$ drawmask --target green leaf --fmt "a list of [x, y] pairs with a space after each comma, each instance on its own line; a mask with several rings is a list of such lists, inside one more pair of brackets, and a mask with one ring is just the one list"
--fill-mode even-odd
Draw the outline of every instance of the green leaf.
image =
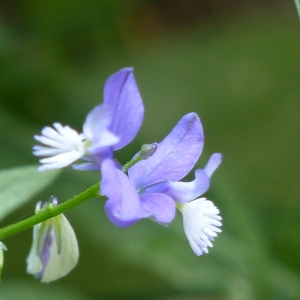
[[55, 178], [59, 175], [60, 171], [54, 170], [56, 171], [38, 172], [35, 164], [34, 166], [26, 166], [3, 170], [0, 171], [0, 221], [6, 217], [10, 213], [31, 199], [35, 195], [52, 183]]

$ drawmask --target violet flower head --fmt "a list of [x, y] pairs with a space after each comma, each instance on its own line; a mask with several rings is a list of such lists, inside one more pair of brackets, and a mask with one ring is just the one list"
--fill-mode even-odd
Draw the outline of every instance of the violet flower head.
[[[150, 218], [161, 224], [168, 224], [173, 220], [177, 206], [182, 208], [186, 206], [191, 207], [190, 203], [199, 197], [208, 190], [210, 183], [210, 177], [221, 162], [221, 154], [217, 153], [213, 154], [203, 170], [199, 169], [195, 171], [195, 179], [190, 182], [181, 182], [180, 180], [186, 176], [194, 166], [201, 154], [203, 146], [203, 129], [199, 118], [196, 113], [191, 113], [184, 116], [176, 125], [169, 135], [167, 135], [161, 143], [157, 144], [156, 151], [148, 159], [139, 161], [128, 170], [128, 176], [120, 170], [109, 160], [104, 161], [102, 167], [102, 177], [101, 192], [109, 198], [104, 207], [109, 218], [116, 226], [123, 227], [129, 226], [142, 218]], [[203, 242], [202, 246], [203, 252], [207, 252]], [[191, 226], [185, 226], [187, 233]], [[211, 222], [220, 227], [220, 222], [218, 223]], [[206, 245], [211, 246], [205, 239]], [[201, 251], [195, 252], [198, 256]], [[213, 228], [216, 232], [220, 229]], [[189, 218], [185, 215], [185, 220]]]
[[[111, 207], [109, 214], [111, 216], [112, 210], [121, 211], [118, 204], [128, 206], [128, 210], [133, 211], [130, 207], [136, 202], [140, 204], [138, 214], [148, 212], [145, 214], [152, 217], [157, 221], [163, 223], [168, 223], [173, 219], [175, 210], [175, 201], [181, 203], [185, 203], [196, 198], [206, 192], [209, 186], [210, 177], [214, 170], [219, 164], [222, 156], [218, 154], [213, 155], [207, 167], [203, 170], [197, 170], [195, 181], [188, 183], [179, 182], [182, 178], [186, 176], [194, 166], [198, 159], [202, 151], [203, 145], [203, 133], [202, 126], [198, 117], [195, 113], [191, 113], [184, 116], [178, 123], [171, 132], [162, 142], [158, 144], [155, 153], [147, 159], [138, 162], [128, 170], [128, 177], [124, 174], [119, 176], [122, 172], [115, 167], [110, 163], [104, 162], [102, 173], [103, 178], [110, 176], [114, 173], [115, 177], [114, 182], [120, 183], [121, 195], [114, 194], [109, 187], [111, 180], [103, 180], [101, 187], [102, 193], [109, 198], [107, 206]], [[135, 192], [135, 197], [127, 197], [127, 189], [131, 191], [133, 185]], [[120, 222], [128, 220], [118, 218]], [[209, 171], [205, 172], [209, 167]]]
[[64, 126], [59, 123], [54, 123], [52, 127], [45, 127], [40, 134], [33, 137], [46, 146], [34, 146], [33, 150], [33, 154], [37, 156], [45, 156], [40, 161], [42, 165], [39, 167], [39, 171], [62, 168], [67, 166], [82, 158], [88, 161], [88, 163], [76, 166], [73, 168], [84, 170], [95, 169], [99, 169], [101, 164], [104, 159], [113, 157], [113, 151], [123, 148], [133, 140], [139, 129], [143, 120], [144, 108], [131, 68], [125, 68], [109, 77], [104, 86], [104, 102], [93, 109], [87, 116], [83, 126], [83, 133], [78, 133], [73, 129], [68, 126]]

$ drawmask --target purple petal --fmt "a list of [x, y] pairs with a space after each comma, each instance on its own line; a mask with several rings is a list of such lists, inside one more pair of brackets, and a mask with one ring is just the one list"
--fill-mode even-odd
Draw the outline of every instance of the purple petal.
[[83, 126], [83, 132], [85, 139], [92, 140], [92, 144], [88, 150], [90, 154], [95, 154], [101, 150], [101, 148], [110, 146], [114, 145], [119, 142], [119, 138], [111, 132], [107, 130], [109, 126], [112, 122], [112, 111], [108, 106], [104, 105], [97, 105], [87, 116], [85, 122]]
[[222, 160], [222, 155], [219, 153], [214, 153], [210, 158], [204, 169], [204, 170], [209, 177], [211, 177], [213, 173], [218, 167], [220, 164]]
[[210, 181], [209, 177], [208, 176], [204, 170], [196, 170], [195, 175], [195, 180], [190, 182], [171, 182], [168, 186], [163, 192], [171, 197], [176, 201], [180, 203], [186, 203], [197, 198], [207, 191], [209, 187]]
[[102, 175], [101, 190], [102, 194], [108, 197], [108, 199], [105, 205], [105, 209], [108, 217], [116, 226], [121, 227], [125, 227], [129, 226], [141, 218], [149, 215], [141, 208], [139, 196], [134, 187], [127, 176], [121, 170], [117, 169], [113, 161], [107, 158], [102, 164]]
[[84, 123], [83, 128], [83, 132], [86, 139], [88, 139], [93, 140], [98, 134], [107, 129], [110, 124], [112, 121], [112, 112], [110, 108], [108, 106], [104, 105], [98, 105], [88, 114]]
[[176, 209], [175, 208], [175, 203], [172, 198], [164, 194], [158, 193], [155, 193], [151, 194], [141, 195], [141, 204], [146, 211], [149, 212], [150, 216], [151, 217], [157, 221], [157, 222], [167, 224], [165, 223], [170, 223], [173, 219], [174, 218]]
[[129, 169], [128, 173], [130, 178], [135, 184], [138, 190], [155, 183], [168, 180], [177, 181], [184, 177], [193, 167], [200, 155], [203, 147], [203, 132], [201, 123], [196, 113], [189, 113], [180, 120], [169, 135], [159, 144], [155, 153], [146, 160], [139, 162]]
[[100, 169], [99, 165], [98, 165], [94, 163], [83, 163], [81, 164], [76, 164], [72, 165], [72, 167], [74, 170], [85, 171], [95, 171]]
[[169, 181], [164, 181], [162, 182], [161, 182], [148, 186], [140, 191], [141, 194], [146, 195], [144, 194], [160, 193], [166, 189], [170, 183]]
[[119, 137], [120, 141], [112, 147], [115, 150], [121, 149], [132, 141], [136, 135], [141, 125], [143, 119], [144, 111], [143, 103], [134, 78], [131, 68], [125, 68], [109, 77], [105, 84], [104, 91], [104, 103], [109, 106], [113, 114], [112, 122], [109, 127], [110, 131]]
[[53, 229], [49, 229], [45, 234], [46, 234], [46, 237], [44, 241], [43, 242], [43, 246], [39, 255], [40, 260], [43, 266], [43, 268], [39, 273], [35, 274], [35, 278], [39, 279], [43, 277], [44, 273], [49, 261], [51, 253], [50, 249], [53, 242], [53, 237], [51, 233], [51, 230]]

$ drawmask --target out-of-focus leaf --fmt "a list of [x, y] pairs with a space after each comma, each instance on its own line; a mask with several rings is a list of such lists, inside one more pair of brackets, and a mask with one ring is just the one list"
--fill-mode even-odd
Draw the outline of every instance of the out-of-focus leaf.
[[59, 175], [59, 171], [39, 172], [37, 170], [37, 166], [36, 165], [32, 166], [28, 166], [18, 167], [10, 169], [0, 170], [0, 221], [4, 218], [10, 213], [28, 201], [36, 194], [49, 185]]
[[64, 288], [57, 286], [41, 284], [41, 283], [37, 281], [19, 281], [15, 280], [6, 282], [1, 286], [1, 300], [13, 300], [17, 299], [28, 300], [41, 300], [39, 299], [48, 300], [87, 300], [92, 299], [87, 296], [82, 294], [78, 291], [74, 290], [74, 287], [70, 288]]

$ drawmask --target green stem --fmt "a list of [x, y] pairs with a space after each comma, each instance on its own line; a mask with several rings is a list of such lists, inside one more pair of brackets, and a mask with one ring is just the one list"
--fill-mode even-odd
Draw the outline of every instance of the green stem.
[[[47, 220], [60, 214], [82, 203], [91, 198], [95, 197], [99, 197], [100, 182], [89, 188], [83, 192], [64, 202], [56, 206], [49, 205], [47, 209], [41, 211], [35, 215], [26, 219], [8, 226], [4, 227], [0, 229], [0, 241], [12, 235], [16, 234], [29, 228], [37, 224]], [[132, 166], [142, 159], [143, 148], [141, 152], [130, 161], [123, 166], [123, 171], [125, 172]], [[143, 151], [148, 151], [147, 149]]]
[[99, 191], [100, 183], [97, 183], [89, 188], [83, 192], [68, 200], [56, 206], [52, 206], [51, 208], [44, 210], [33, 216], [21, 221], [5, 227], [0, 229], [0, 241], [10, 236], [25, 230], [39, 223], [56, 216], [82, 203], [91, 198], [95, 197], [99, 197]]
[[139, 154], [130, 161], [125, 164], [124, 165], [122, 168], [124, 172], [127, 172], [127, 170], [142, 159], [141, 155]]

